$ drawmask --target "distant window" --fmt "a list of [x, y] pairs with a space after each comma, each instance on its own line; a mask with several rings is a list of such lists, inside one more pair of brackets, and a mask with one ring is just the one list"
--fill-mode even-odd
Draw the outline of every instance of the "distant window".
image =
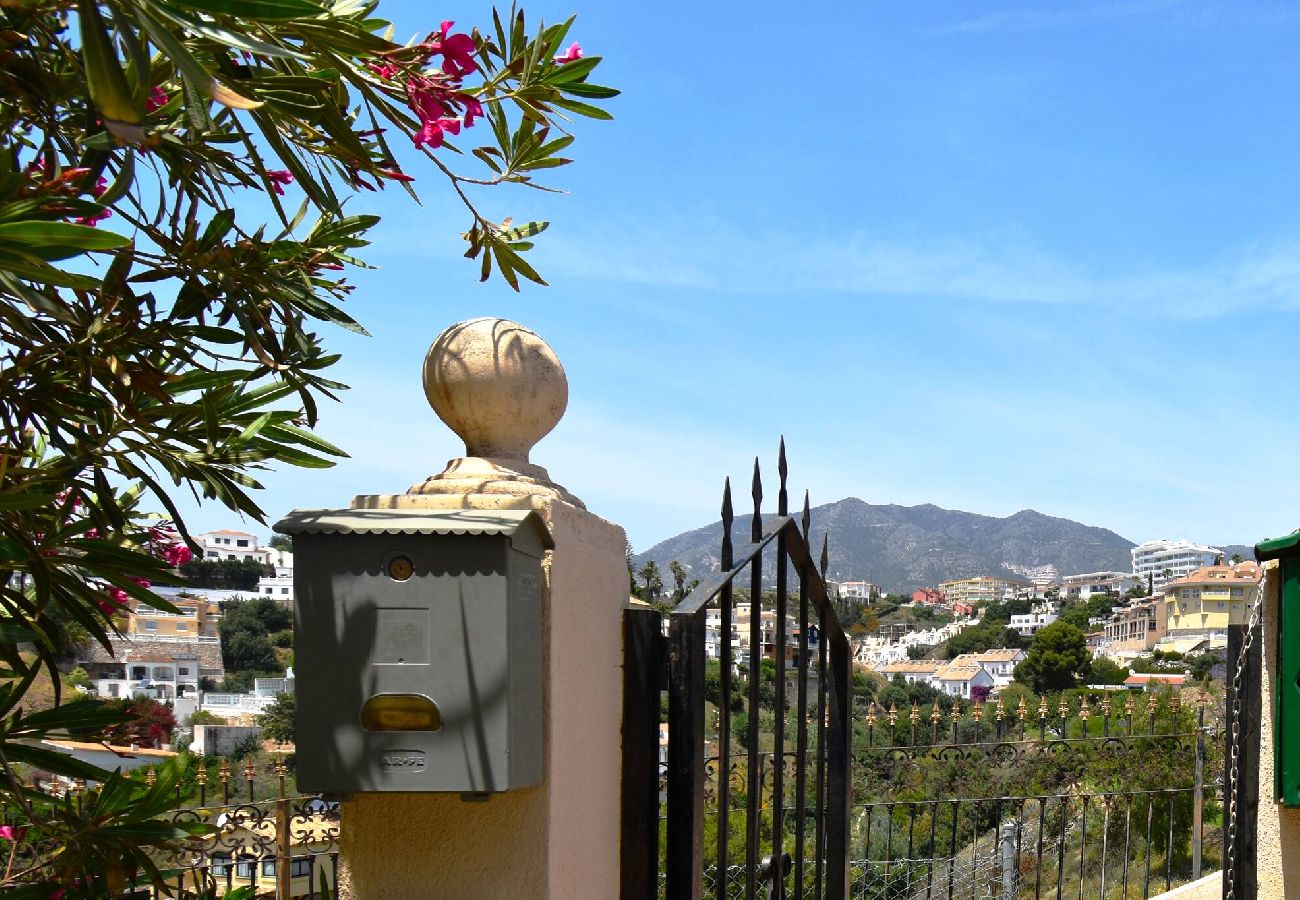
[[274, 857], [265, 857], [262, 861], [262, 875], [264, 876], [273, 877], [276, 873], [276, 861]]
[[152, 631], [157, 631], [157, 622], [152, 620], [148, 620], [144, 622], [145, 630]]
[[178, 674], [184, 676], [189, 674], [189, 667], [178, 667]]
[[251, 878], [256, 860], [250, 857], [241, 857], [236, 867], [236, 876], [240, 878]]
[[291, 860], [290, 871], [291, 877], [303, 877], [310, 874], [312, 866], [312, 857], [302, 857]]
[[115, 698], [119, 696], [119, 684], [113, 683], [108, 685], [108, 690], [109, 696]]
[[1235, 596], [1241, 596], [1243, 593], [1243, 588], [1239, 587], [1233, 587], [1231, 590], [1231, 594]]
[[289, 594], [289, 588], [287, 587], [283, 587], [281, 588], [281, 592], [284, 596], [285, 595]]
[[230, 867], [230, 862], [231, 856], [227, 853], [215, 853], [210, 856], [211, 864], [211, 873], [215, 876], [224, 876], [228, 874]]
[[268, 595], [272, 595], [274, 591], [275, 590], [271, 587], [267, 587], [264, 592]]
[[131, 671], [132, 673], [131, 678], [135, 680], [143, 679], [147, 677], [147, 667], [141, 666], [134, 666]]
[[207, 557], [215, 558], [219, 557], [219, 553], [214, 550], [207, 550], [206, 553]]
[[249, 542], [245, 539], [240, 539], [236, 541], [236, 546], [243, 547], [247, 547]]
[[188, 631], [188, 623], [182, 622], [176, 622], [175, 625], [175, 630], [179, 632], [180, 631]]

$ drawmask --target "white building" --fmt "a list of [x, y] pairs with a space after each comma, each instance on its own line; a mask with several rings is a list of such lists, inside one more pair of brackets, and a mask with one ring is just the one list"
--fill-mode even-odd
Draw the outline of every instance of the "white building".
[[1009, 627], [1017, 632], [1023, 637], [1032, 637], [1042, 628], [1056, 621], [1059, 613], [1059, 604], [1052, 601], [1045, 601], [1033, 606], [1029, 614], [1013, 614], [1010, 620]]
[[[1001, 648], [968, 655], [973, 658], [973, 662], [978, 665], [993, 678], [996, 688], [1000, 689], [1010, 684], [1014, 677], [1014, 670], [1017, 665], [1026, 658], [1026, 651], [1015, 648]], [[959, 656], [954, 662], [965, 659], [965, 656]]]
[[1095, 594], [1121, 595], [1136, 587], [1145, 588], [1147, 584], [1145, 576], [1140, 576], [1130, 573], [1110, 571], [1064, 576], [1060, 585], [1059, 596], [1063, 599], [1088, 600]]
[[246, 532], [223, 529], [199, 534], [195, 538], [202, 550], [203, 559], [212, 561], [223, 560], [258, 562], [265, 564], [272, 564], [272, 555], [280, 552], [268, 547], [261, 547], [256, 536]]
[[869, 603], [875, 603], [881, 595], [881, 590], [878, 585], [865, 581], [847, 581], [838, 583], [839, 597], [844, 600], [853, 599]]
[[971, 699], [973, 689], [980, 688], [991, 691], [995, 683], [994, 678], [979, 664], [958, 657], [934, 673], [930, 684], [937, 690], [950, 696], [965, 699]]
[[290, 551], [273, 548], [265, 548], [268, 552], [267, 564], [275, 569], [274, 575], [265, 575], [260, 578], [257, 587], [257, 596], [273, 598], [289, 606], [293, 606], [293, 555]]
[[891, 663], [880, 666], [875, 670], [888, 679], [898, 676], [902, 677], [906, 683], [931, 685], [935, 675], [940, 669], [945, 667], [945, 663], [935, 660], [909, 660]]
[[1150, 577], [1157, 588], [1171, 581], [1188, 575], [1200, 568], [1213, 565], [1221, 554], [1217, 548], [1194, 544], [1186, 540], [1161, 540], [1144, 543], [1132, 548], [1133, 574], [1145, 581]]
[[283, 678], [255, 678], [254, 689], [250, 694], [238, 694], [205, 692], [200, 695], [200, 709], [226, 719], [259, 714], [274, 702], [278, 694], [294, 694], [294, 670], [290, 667]]
[[103, 669], [117, 669], [108, 677], [97, 678], [94, 682], [97, 695], [104, 698], [127, 698], [141, 696], [161, 701], [169, 701], [179, 697], [197, 695], [199, 687], [199, 660], [197, 656], [184, 653], [167, 654], [155, 653], [139, 653], [132, 649], [125, 652], [122, 663], [102, 665]]

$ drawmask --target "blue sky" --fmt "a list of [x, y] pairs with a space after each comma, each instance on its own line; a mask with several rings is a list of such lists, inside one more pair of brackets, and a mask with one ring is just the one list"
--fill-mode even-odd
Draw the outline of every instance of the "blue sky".
[[[542, 334], [564, 360], [570, 383], [569, 413], [532, 456], [598, 513], [625, 526], [636, 549], [715, 519], [724, 474], [745, 481], [756, 453], [770, 470], [781, 433], [790, 447], [792, 487], [810, 487], [814, 504], [854, 495], [874, 503], [929, 503], [1001, 516], [1026, 508], [1112, 528], [1134, 541], [1179, 536], [1207, 542], [1252, 542], [1300, 526], [1300, 481], [1293, 476], [1300, 426], [1292, 393], [1300, 313], [1300, 9], [1283, 3], [1063, 2], [1039, 3], [653, 3], [528, 4], [529, 16], [580, 15], [573, 33], [588, 53], [605, 56], [599, 81], [622, 88], [613, 123], [578, 123], [573, 165], [553, 174], [568, 196], [498, 190], [480, 198], [491, 215], [553, 220], [531, 259], [552, 284], [515, 295], [499, 280], [481, 286], [457, 236], [467, 223], [428, 167], [409, 159], [425, 203], [417, 207], [398, 191], [360, 197], [354, 207], [384, 215], [350, 308], [374, 336], [329, 335], [346, 357], [337, 375], [354, 386], [321, 426], [353, 456], [332, 471], [268, 474], [264, 505], [272, 519], [295, 506], [345, 506], [353, 494], [401, 492], [463, 451], [424, 403], [418, 373], [428, 342], [449, 323], [483, 314], [514, 318]], [[402, 35], [437, 27], [424, 4], [383, 2]], [[491, 23], [487, 6], [459, 3], [438, 13], [462, 26]], [[201, 528], [236, 524], [219, 509], [203, 508], [192, 521]]]

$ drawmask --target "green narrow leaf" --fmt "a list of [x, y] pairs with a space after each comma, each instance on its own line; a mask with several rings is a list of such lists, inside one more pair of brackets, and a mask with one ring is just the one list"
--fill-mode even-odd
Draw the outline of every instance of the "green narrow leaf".
[[225, 237], [233, 227], [235, 219], [235, 213], [234, 209], [226, 208], [218, 211], [207, 224], [196, 245], [198, 250], [205, 251], [215, 248]]
[[577, 82], [561, 85], [560, 89], [563, 93], [593, 99], [607, 99], [618, 96], [621, 92], [616, 89], [584, 82]]
[[324, 8], [307, 0], [171, 0], [172, 5], [217, 15], [224, 15], [241, 18], [272, 20], [284, 20], [305, 17], [317, 17], [327, 12]]
[[72, 248], [85, 251], [108, 250], [131, 245], [131, 239], [106, 229], [70, 223], [28, 220], [29, 221], [0, 223], [0, 240], [23, 244], [31, 247]]
[[[508, 260], [511, 268], [521, 274], [530, 281], [542, 286], [548, 286], [547, 282], [541, 278], [535, 270], [517, 253], [506, 245], [494, 244], [494, 249], [499, 251], [498, 265], [504, 265], [502, 257]], [[517, 291], [518, 286], [513, 285]]]
[[554, 98], [549, 102], [553, 105], [586, 117], [599, 120], [612, 120], [614, 116], [605, 110], [595, 106], [566, 98]]
[[104, 192], [97, 198], [97, 202], [104, 206], [111, 206], [124, 196], [133, 184], [134, 178], [135, 152], [128, 148], [123, 158], [117, 175]]
[[501, 234], [509, 241], [516, 241], [525, 237], [533, 237], [538, 235], [545, 231], [549, 226], [549, 222], [545, 221], [532, 221], [505, 231]]
[[548, 84], [559, 85], [580, 80], [586, 77], [602, 60], [600, 56], [583, 57], [570, 62], [557, 65], [553, 72], [548, 75], [545, 80]]

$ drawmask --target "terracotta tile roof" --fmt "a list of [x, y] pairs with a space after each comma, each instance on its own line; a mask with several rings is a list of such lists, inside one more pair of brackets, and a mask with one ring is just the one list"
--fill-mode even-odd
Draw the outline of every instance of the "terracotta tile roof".
[[936, 672], [934, 676], [935, 680], [954, 681], [967, 681], [983, 672], [982, 666], [972, 665], [958, 664], [954, 659], [954, 662]]
[[1144, 685], [1152, 682], [1179, 685], [1183, 684], [1186, 678], [1186, 674], [1132, 674], [1126, 678], [1124, 684], [1129, 685]]
[[219, 529], [212, 531], [202, 533], [205, 534], [213, 534], [232, 535], [254, 537], [251, 533], [241, 531], [224, 529]]
[[1009, 662], [1025, 655], [1024, 651], [1020, 649], [1010, 648], [1000, 648], [986, 651], [974, 655], [976, 659], [982, 662]]
[[1183, 586], [1195, 586], [1224, 584], [1231, 585], [1256, 585], [1261, 581], [1262, 571], [1258, 563], [1246, 561], [1236, 565], [1206, 566], [1196, 570], [1184, 577], [1167, 583], [1165, 589]]
[[147, 748], [139, 748], [133, 749], [127, 746], [99, 743], [45, 739], [42, 743], [69, 750], [95, 751], [102, 752], [109, 751], [121, 756], [131, 757], [140, 756], [149, 756], [163, 758], [169, 758], [179, 756], [176, 751]]
[[877, 670], [884, 673], [933, 673], [939, 670], [944, 664], [936, 660], [910, 660], [899, 662], [891, 663]]

